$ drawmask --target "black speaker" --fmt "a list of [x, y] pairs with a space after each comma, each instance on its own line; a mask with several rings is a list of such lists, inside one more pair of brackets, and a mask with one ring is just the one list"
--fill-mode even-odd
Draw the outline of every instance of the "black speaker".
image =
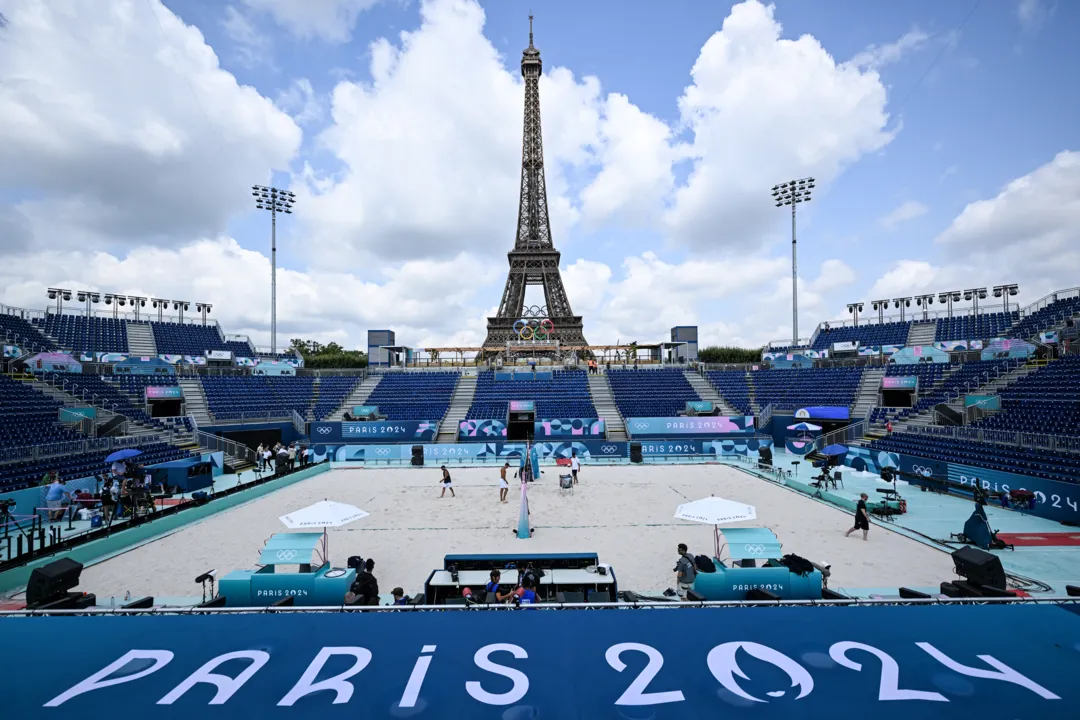
[[354, 421], [355, 418], [349, 412], [345, 412], [343, 415], [343, 420], [346, 421]]
[[1006, 577], [1000, 559], [995, 555], [974, 547], [966, 546], [952, 553], [956, 574], [970, 581], [992, 588], [1006, 590]]
[[28, 606], [33, 606], [49, 602], [62, 596], [68, 591], [78, 585], [83, 564], [65, 557], [48, 564], [33, 570], [30, 576], [26, 591], [26, 601]]
[[411, 464], [414, 466], [424, 466], [424, 460], [423, 445], [413, 445], [411, 453]]
[[630, 442], [630, 461], [633, 463], [643, 463], [642, 447], [641, 442]]

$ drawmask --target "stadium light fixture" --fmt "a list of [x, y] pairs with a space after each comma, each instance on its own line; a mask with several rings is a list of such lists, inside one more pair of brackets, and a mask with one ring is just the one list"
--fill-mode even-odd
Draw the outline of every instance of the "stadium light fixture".
[[923, 295], [919, 295], [914, 298], [917, 305], [921, 307], [923, 312], [923, 321], [928, 320], [929, 308], [934, 302], [934, 294], [925, 294]]
[[960, 301], [962, 297], [961, 291], [947, 291], [939, 293], [937, 299], [939, 303], [945, 303], [947, 306], [947, 317], [952, 318], [953, 314], [952, 310], [954, 302]]
[[974, 288], [963, 291], [963, 299], [972, 302], [972, 314], [977, 317], [979, 313], [979, 300], [987, 297], [987, 288]]
[[872, 306], [872, 309], [878, 312], [879, 320], [879, 324], [883, 324], [884, 320], [884, 312], [889, 306], [889, 301], [887, 298], [882, 300], [875, 300], [871, 302]]
[[902, 298], [893, 298], [893, 307], [900, 309], [900, 322], [905, 322], [905, 309], [911, 306], [912, 297], [906, 297]]
[[72, 297], [72, 291], [66, 289], [56, 288], [50, 288], [47, 290], [48, 298], [56, 301], [56, 314], [62, 314], [63, 304], [66, 301], [70, 301]]
[[168, 308], [170, 301], [166, 299], [156, 298], [151, 298], [152, 307], [158, 310], [158, 322], [163, 322], [163, 313]]
[[1003, 298], [1004, 310], [1006, 314], [1009, 312], [1009, 297], [1018, 295], [1018, 285], [1014, 284], [1008, 284], [993, 287], [993, 296], [996, 298]]
[[176, 300], [172, 301], [173, 309], [178, 311], [179, 315], [179, 322], [183, 325], [183, 315], [184, 311], [189, 309], [190, 305], [188, 301], [183, 301]]
[[147, 298], [138, 296], [129, 296], [127, 301], [132, 305], [135, 320], [138, 321], [140, 314], [140, 308], [145, 307]]
[[812, 199], [811, 194], [815, 186], [815, 179], [811, 177], [799, 179], [772, 186], [772, 197], [776, 207], [790, 205], [792, 218], [792, 283], [793, 287], [792, 308], [793, 317], [792, 340], [792, 346], [798, 346], [797, 270], [796, 233], [796, 208], [799, 203], [808, 202]]
[[860, 303], [852, 303], [847, 305], [848, 312], [853, 315], [854, 322], [854, 326], [857, 327], [858, 325], [858, 321], [859, 313], [863, 311], [864, 307], [864, 303], [858, 302]]
[[202, 321], [202, 325], [205, 326], [207, 319], [207, 314], [212, 310], [212, 305], [208, 303], [196, 303], [196, 309], [201, 315]]
[[292, 209], [295, 203], [295, 197], [294, 193], [267, 186], [253, 185], [252, 192], [257, 209], [269, 211], [272, 217], [271, 254], [272, 266], [271, 289], [271, 352], [276, 355], [276, 217], [278, 213], [292, 214]]

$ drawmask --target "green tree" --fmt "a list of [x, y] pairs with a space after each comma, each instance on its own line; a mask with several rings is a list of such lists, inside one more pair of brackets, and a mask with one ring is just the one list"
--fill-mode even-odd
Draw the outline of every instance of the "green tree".
[[366, 367], [368, 360], [366, 353], [358, 350], [347, 350], [337, 343], [333, 342], [323, 345], [317, 342], [295, 338], [290, 341], [290, 348], [298, 351], [304, 359], [305, 368], [316, 369], [349, 369]]
[[725, 346], [709, 346], [698, 351], [699, 361], [711, 364], [744, 364], [760, 362], [762, 353], [761, 348], [744, 348]]

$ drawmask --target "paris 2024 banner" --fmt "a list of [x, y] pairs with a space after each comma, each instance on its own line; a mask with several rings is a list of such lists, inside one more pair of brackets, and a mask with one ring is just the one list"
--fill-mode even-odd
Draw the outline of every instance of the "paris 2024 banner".
[[498, 611], [230, 614], [196, 616], [46, 617], [0, 619], [4, 643], [12, 659], [0, 674], [4, 718], [178, 718], [425, 718], [478, 720], [644, 718], [666, 719], [866, 717], [881, 720], [948, 718], [1076, 718], [1080, 700], [1080, 622], [1075, 605], [814, 607], [605, 610], [545, 610], [542, 605]]

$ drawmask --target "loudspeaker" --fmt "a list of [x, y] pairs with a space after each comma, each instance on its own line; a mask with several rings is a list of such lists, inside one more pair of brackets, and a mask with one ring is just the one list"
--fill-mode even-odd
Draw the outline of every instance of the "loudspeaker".
[[931, 595], [905, 587], [899, 587], [899, 597], [906, 599], [930, 599]]
[[956, 574], [970, 581], [992, 588], [1006, 590], [1006, 577], [1000, 559], [995, 555], [974, 547], [966, 546], [952, 553]]
[[633, 463], [643, 463], [642, 447], [641, 442], [630, 442], [630, 461]]
[[346, 421], [354, 421], [355, 418], [351, 415], [351, 413], [346, 411], [343, 415], [343, 420]]
[[423, 445], [412, 445], [411, 464], [414, 466], [424, 466], [424, 460]]
[[78, 585], [83, 564], [65, 557], [48, 564], [33, 570], [30, 576], [26, 591], [27, 606], [32, 606], [46, 603], [58, 598], [71, 589]]

